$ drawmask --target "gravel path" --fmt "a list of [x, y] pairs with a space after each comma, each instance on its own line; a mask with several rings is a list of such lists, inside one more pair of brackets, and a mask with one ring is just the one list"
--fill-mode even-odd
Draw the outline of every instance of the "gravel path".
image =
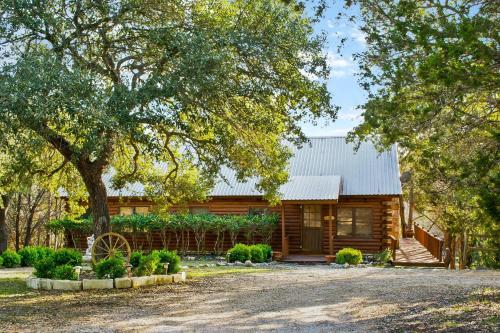
[[190, 281], [184, 285], [154, 287], [140, 290], [83, 292], [75, 293], [38, 292], [0, 300], [0, 332], [36, 331], [93, 332], [251, 332], [261, 331], [284, 332], [328, 332], [421, 331], [488, 332], [499, 331], [500, 299], [500, 272], [488, 271], [475, 271], [453, 272], [437, 269], [407, 269], [355, 268], [336, 270], [326, 266], [303, 266], [284, 269], [272, 269], [271, 272], [220, 276]]

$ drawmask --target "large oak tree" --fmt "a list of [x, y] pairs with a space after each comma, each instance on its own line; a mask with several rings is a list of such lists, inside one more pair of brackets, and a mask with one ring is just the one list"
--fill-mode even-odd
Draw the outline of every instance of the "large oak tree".
[[0, 121], [8, 123], [12, 129], [28, 130], [46, 141], [77, 169], [87, 189], [97, 235], [109, 230], [109, 214], [102, 176], [113, 162], [119, 161], [117, 183], [144, 177], [140, 163], [162, 167], [164, 172], [155, 174], [155, 182], [162, 178], [164, 183], [186, 174], [192, 178], [194, 167], [201, 182], [212, 182], [222, 164], [234, 168], [241, 179], [253, 176], [260, 177], [259, 187], [275, 199], [279, 186], [287, 179], [284, 170], [289, 153], [282, 145], [283, 139], [298, 142], [304, 139], [299, 124], [303, 121], [321, 116], [334, 117], [336, 110], [332, 107], [325, 83], [328, 71], [322, 50], [325, 36], [313, 36], [312, 21], [294, 1], [256, 1], [106, 0], [47, 0], [31, 1], [13, 0], [0, 3], [0, 51], [5, 58], [0, 95]]

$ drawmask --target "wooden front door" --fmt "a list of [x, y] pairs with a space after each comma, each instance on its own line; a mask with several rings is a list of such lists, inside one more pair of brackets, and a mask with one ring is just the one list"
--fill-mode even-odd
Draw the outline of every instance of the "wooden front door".
[[322, 234], [321, 205], [303, 205], [303, 214], [302, 219], [303, 223], [302, 228], [302, 251], [310, 253], [322, 253]]

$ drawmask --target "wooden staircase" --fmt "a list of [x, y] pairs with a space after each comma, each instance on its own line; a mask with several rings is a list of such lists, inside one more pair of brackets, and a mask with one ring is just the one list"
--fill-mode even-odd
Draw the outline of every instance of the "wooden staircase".
[[429, 250], [422, 245], [419, 241], [414, 238], [404, 238], [399, 241], [399, 249], [396, 250], [396, 259], [391, 263], [395, 266], [406, 266], [429, 267], [446, 267], [446, 264], [442, 261], [433, 256]]

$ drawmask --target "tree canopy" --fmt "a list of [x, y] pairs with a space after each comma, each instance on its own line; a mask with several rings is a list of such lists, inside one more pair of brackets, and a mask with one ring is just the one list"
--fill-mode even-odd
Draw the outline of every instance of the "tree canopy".
[[348, 1], [347, 5], [360, 5], [361, 13], [360, 29], [366, 34], [367, 50], [357, 55], [360, 66], [360, 83], [369, 92], [369, 100], [362, 106], [364, 122], [355, 129], [350, 138], [371, 139], [383, 146], [398, 142], [403, 153], [402, 166], [411, 171], [417, 191], [419, 210], [430, 211], [442, 228], [455, 235], [460, 235], [463, 244], [468, 235], [473, 238], [469, 243], [482, 246], [500, 262], [500, 247], [499, 205], [500, 199], [500, 157], [499, 97], [500, 85], [498, 4], [493, 1], [360, 1]]
[[[282, 144], [285, 139], [298, 143], [304, 139], [299, 123], [323, 116], [334, 118], [336, 113], [323, 80], [329, 75], [323, 52], [324, 36], [313, 34], [311, 18], [294, 1], [202, 1], [141, 0], [101, 1], [79, 0], [65, 1], [45, 0], [33, 2], [14, 0], [0, 3], [0, 52], [5, 59], [0, 86], [0, 121], [9, 124], [11, 131], [25, 131], [42, 139], [74, 166], [81, 176], [89, 194], [96, 235], [109, 229], [109, 215], [102, 175], [114, 163], [117, 185], [136, 179], [168, 185], [162, 193], [181, 193], [173, 188], [209, 187], [222, 164], [236, 170], [240, 179], [253, 176], [260, 177], [259, 187], [265, 191], [270, 199], [276, 198], [278, 188], [288, 178], [284, 170], [289, 153]], [[312, 74], [321, 80], [311, 80]]]

